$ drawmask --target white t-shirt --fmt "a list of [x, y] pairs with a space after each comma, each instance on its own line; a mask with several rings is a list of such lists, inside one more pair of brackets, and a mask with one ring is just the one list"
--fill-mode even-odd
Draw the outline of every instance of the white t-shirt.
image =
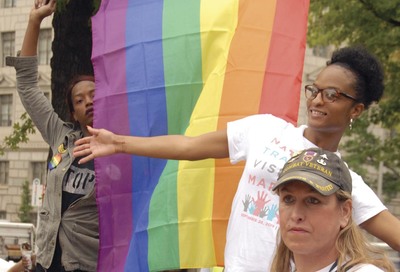
[[[246, 164], [233, 201], [227, 232], [227, 240], [225, 250], [225, 272], [242, 271], [250, 272], [255, 271], [269, 271], [275, 248], [279, 226], [279, 218], [278, 209], [279, 197], [271, 191], [280, 170], [288, 159], [298, 151], [316, 146], [303, 137], [305, 126], [296, 127], [282, 119], [269, 114], [251, 116], [232, 122], [228, 123], [228, 138], [230, 159], [233, 164], [245, 159]], [[386, 208], [375, 194], [364, 182], [360, 176], [351, 171], [353, 182], [353, 204], [354, 210], [353, 217], [356, 223], [359, 224], [381, 212]]]
[[[384, 272], [383, 270], [374, 265], [370, 264], [359, 264], [346, 271], [347, 272]], [[333, 264], [331, 264], [322, 269], [315, 272], [336, 272], [338, 267], [332, 268]]]

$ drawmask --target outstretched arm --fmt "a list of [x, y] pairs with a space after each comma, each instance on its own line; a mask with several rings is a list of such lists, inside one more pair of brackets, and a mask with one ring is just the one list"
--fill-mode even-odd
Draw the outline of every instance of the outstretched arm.
[[21, 49], [20, 56], [35, 56], [37, 53], [37, 46], [39, 33], [40, 29], [40, 25], [43, 19], [53, 13], [55, 9], [56, 4], [56, 0], [50, 0], [46, 5], [44, 0], [36, 0], [35, 5], [32, 9], [30, 13], [28, 24]]
[[393, 215], [387, 210], [385, 210], [366, 221], [361, 224], [361, 227], [367, 231], [374, 236], [380, 239], [386, 243], [392, 248], [400, 253], [400, 220]]
[[139, 137], [118, 135], [104, 129], [95, 129], [88, 126], [88, 130], [92, 136], [82, 138], [75, 142], [76, 146], [74, 149], [74, 157], [84, 157], [78, 163], [84, 163], [95, 158], [109, 155], [117, 153], [124, 153], [142, 156], [158, 158], [181, 160], [199, 160], [209, 158], [225, 158], [229, 156], [227, 136], [226, 130], [212, 132], [195, 137], [190, 137], [182, 135], [170, 135], [150, 137]]

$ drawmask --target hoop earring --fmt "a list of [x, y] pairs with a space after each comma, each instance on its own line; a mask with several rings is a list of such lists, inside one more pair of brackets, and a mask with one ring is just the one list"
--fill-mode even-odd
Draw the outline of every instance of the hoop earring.
[[352, 129], [353, 121], [353, 117], [352, 119], [351, 117], [349, 127], [351, 131]]

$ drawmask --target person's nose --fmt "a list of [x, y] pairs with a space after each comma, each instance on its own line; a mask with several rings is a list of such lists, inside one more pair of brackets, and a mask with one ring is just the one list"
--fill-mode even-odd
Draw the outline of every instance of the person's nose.
[[93, 97], [91, 95], [87, 95], [85, 101], [86, 99], [86, 105], [93, 105]]
[[296, 202], [292, 207], [291, 216], [291, 220], [292, 220], [297, 223], [300, 222], [304, 221], [306, 216], [305, 217], [305, 212], [304, 205], [301, 205], [303, 204]]
[[315, 98], [313, 100], [312, 98], [312, 103], [317, 104], [322, 104], [324, 103], [323, 94], [322, 92], [318, 92]]

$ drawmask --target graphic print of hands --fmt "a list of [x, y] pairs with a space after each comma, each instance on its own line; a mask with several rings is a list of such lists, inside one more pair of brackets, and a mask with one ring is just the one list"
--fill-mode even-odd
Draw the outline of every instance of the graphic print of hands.
[[245, 200], [243, 201], [242, 202], [244, 206], [244, 212], [247, 212], [249, 206], [251, 202], [251, 197], [248, 193], [245, 197]]
[[260, 218], [264, 218], [266, 216], [268, 209], [268, 208], [269, 207], [265, 206], [264, 207], [261, 211], [259, 215]]
[[267, 194], [264, 192], [262, 190], [260, 195], [260, 190], [257, 194], [257, 200], [255, 201], [253, 197], [253, 200], [256, 206], [256, 208], [254, 212], [254, 215], [259, 216], [261, 212], [265, 206], [270, 200], [268, 200], [266, 201]]
[[248, 213], [253, 214], [254, 214], [255, 207], [254, 202], [251, 202], [248, 210]]
[[272, 204], [268, 210], [268, 214], [267, 219], [269, 221], [273, 221], [273, 220], [275, 217], [277, 213], [278, 209], [278, 205], [274, 204], [273, 205]]

